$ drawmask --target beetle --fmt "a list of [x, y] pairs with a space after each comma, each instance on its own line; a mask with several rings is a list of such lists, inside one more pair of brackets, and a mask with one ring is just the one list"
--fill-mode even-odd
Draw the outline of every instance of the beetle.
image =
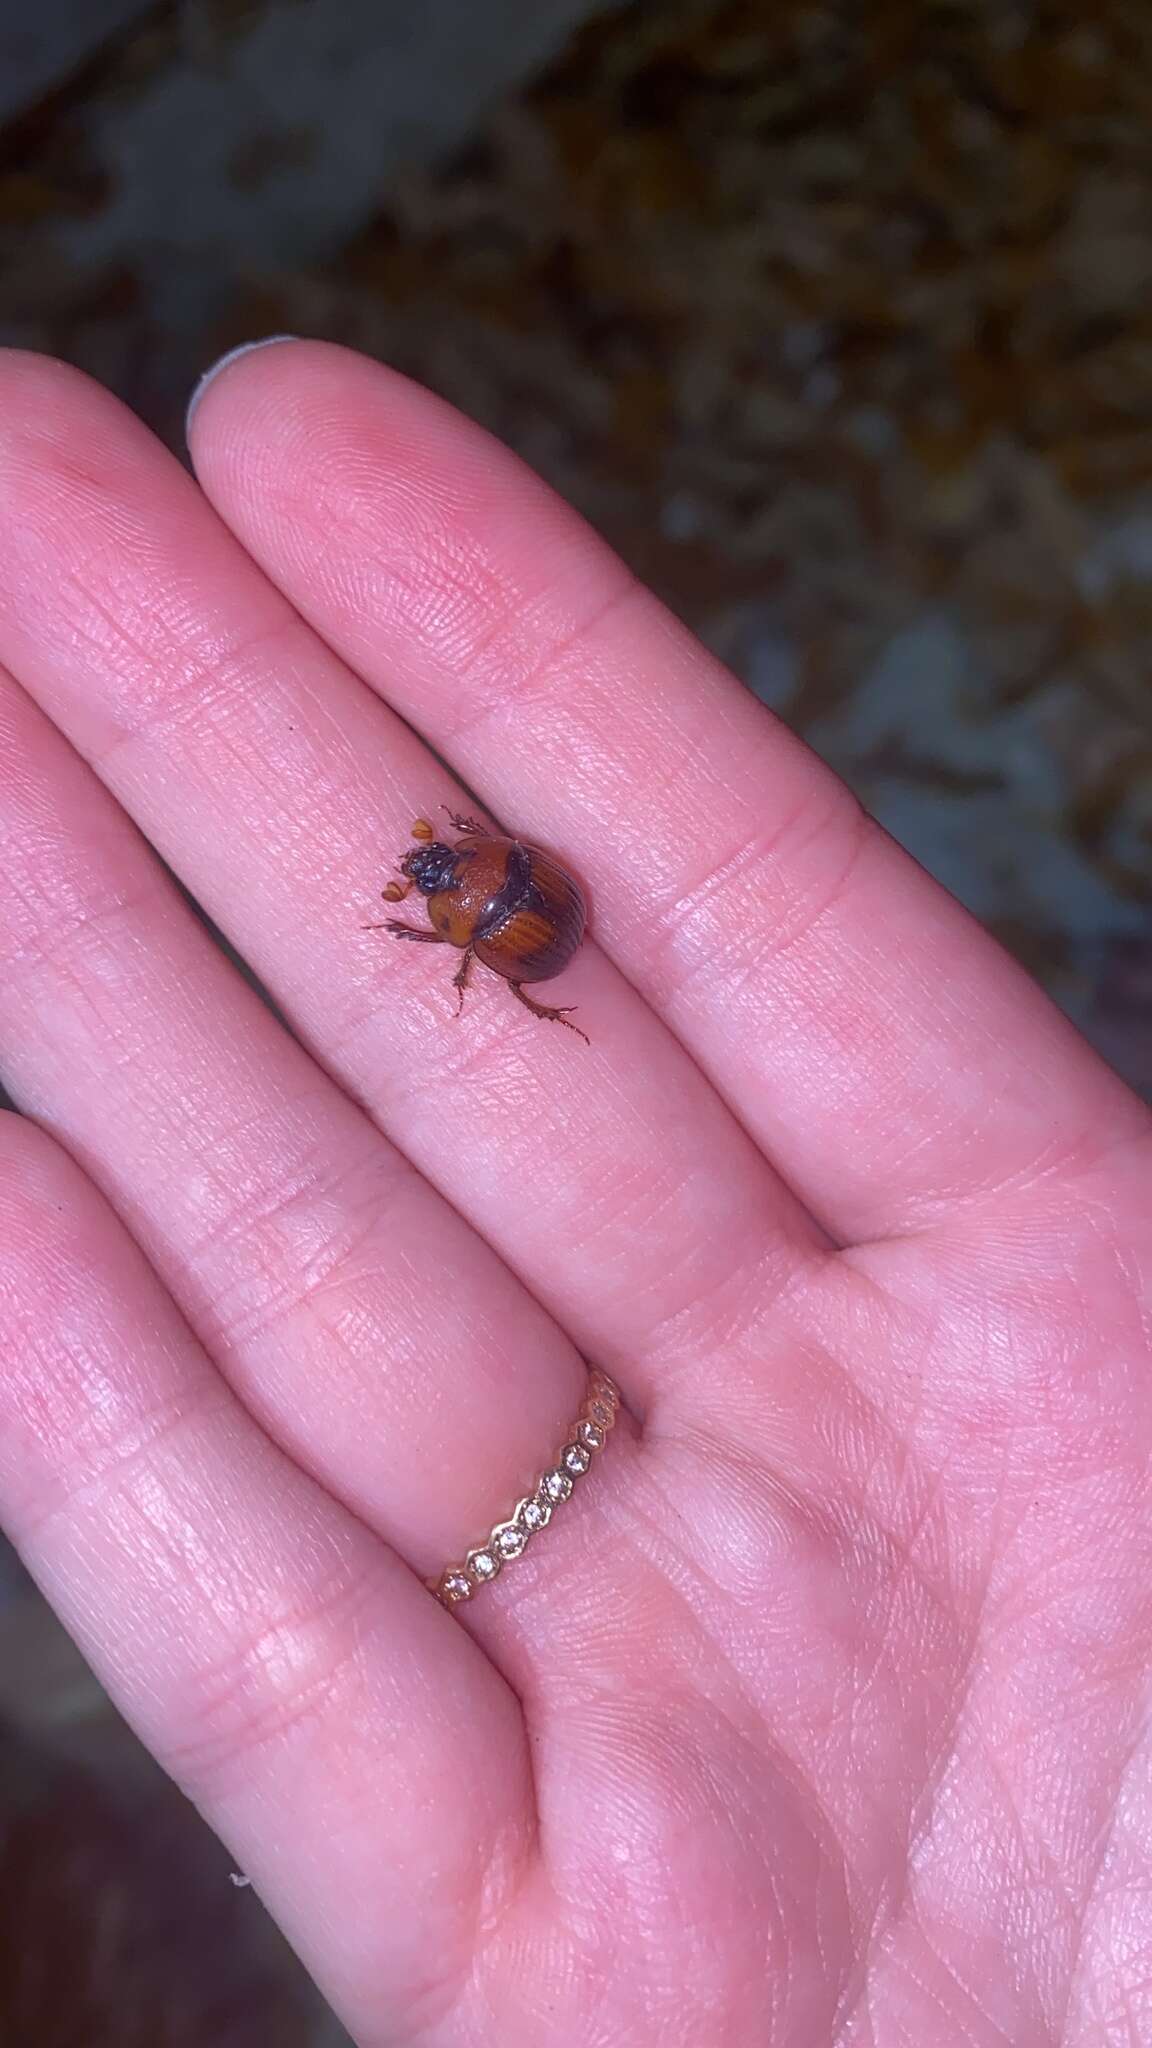
[[514, 995], [534, 1016], [560, 1022], [590, 1043], [586, 1034], [570, 1021], [570, 1009], [542, 1005], [526, 992], [524, 984], [546, 981], [561, 972], [578, 949], [586, 926], [586, 902], [578, 882], [556, 858], [535, 845], [495, 833], [474, 819], [448, 812], [450, 826], [457, 837], [454, 844], [438, 839], [428, 819], [417, 819], [410, 830], [417, 843], [398, 862], [403, 881], [389, 883], [382, 892], [385, 902], [400, 902], [414, 887], [425, 896], [431, 930], [394, 919], [365, 929], [386, 930], [395, 937], [426, 944], [448, 943], [463, 950], [454, 979], [461, 1013], [473, 963], [477, 960], [507, 981]]

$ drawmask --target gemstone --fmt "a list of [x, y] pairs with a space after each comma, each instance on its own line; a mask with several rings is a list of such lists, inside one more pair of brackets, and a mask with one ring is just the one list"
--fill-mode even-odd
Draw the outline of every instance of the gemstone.
[[521, 1555], [528, 1541], [528, 1535], [524, 1528], [511, 1524], [506, 1524], [497, 1529], [493, 1536], [493, 1546], [503, 1560], [513, 1559]]
[[555, 1468], [544, 1475], [541, 1484], [541, 1491], [549, 1501], [556, 1503], [567, 1500], [573, 1491], [573, 1481], [568, 1472], [561, 1468]]
[[500, 1559], [490, 1548], [479, 1548], [469, 1553], [466, 1563], [472, 1578], [480, 1584], [493, 1580], [498, 1574], [500, 1569]]
[[565, 1447], [561, 1455], [561, 1461], [568, 1472], [574, 1476], [580, 1476], [588, 1471], [591, 1461], [591, 1453], [582, 1443], [571, 1443]]
[[466, 1574], [456, 1569], [443, 1574], [439, 1591], [443, 1599], [453, 1604], [470, 1598], [473, 1590], [472, 1584]]
[[609, 1427], [614, 1419], [615, 1409], [611, 1404], [601, 1398], [597, 1398], [588, 1403], [587, 1411], [589, 1418], [597, 1425], [605, 1429]]
[[581, 1443], [591, 1451], [598, 1451], [602, 1448], [605, 1441], [605, 1434], [603, 1428], [596, 1422], [586, 1418], [580, 1423], [577, 1433]]
[[549, 1499], [537, 1495], [522, 1500], [517, 1508], [516, 1518], [522, 1528], [531, 1533], [546, 1527], [551, 1517], [552, 1509]]

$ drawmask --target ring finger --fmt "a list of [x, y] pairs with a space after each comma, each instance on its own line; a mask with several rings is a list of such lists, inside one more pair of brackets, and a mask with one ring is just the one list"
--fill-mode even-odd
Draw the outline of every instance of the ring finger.
[[391, 1146], [289, 1036], [211, 943], [118, 808], [39, 710], [0, 672], [0, 1033], [6, 1078], [19, 1102], [56, 1133], [103, 1187], [250, 1408], [284, 1447], [392, 1542], [422, 1574], [435, 1571], [532, 1478], [584, 1398], [584, 1368], [569, 1342], [492, 1251]]

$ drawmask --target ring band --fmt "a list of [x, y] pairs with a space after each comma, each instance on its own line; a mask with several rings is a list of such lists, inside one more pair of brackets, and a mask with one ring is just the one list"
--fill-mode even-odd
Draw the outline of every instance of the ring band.
[[486, 1540], [469, 1551], [461, 1562], [447, 1566], [438, 1578], [427, 1581], [429, 1588], [450, 1609], [470, 1599], [478, 1588], [496, 1579], [505, 1564], [520, 1558], [533, 1536], [548, 1526], [555, 1511], [572, 1496], [576, 1482], [585, 1475], [603, 1447], [618, 1415], [620, 1396], [615, 1384], [599, 1370], [590, 1370], [587, 1396], [553, 1464], [541, 1473], [533, 1490], [519, 1500], [509, 1516], [493, 1526]]

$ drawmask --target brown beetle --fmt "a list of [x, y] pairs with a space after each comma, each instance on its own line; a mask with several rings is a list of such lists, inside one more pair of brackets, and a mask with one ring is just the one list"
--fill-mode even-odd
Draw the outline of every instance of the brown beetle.
[[525, 992], [523, 984], [551, 979], [565, 967], [581, 942], [586, 922], [585, 900], [577, 882], [553, 857], [531, 844], [495, 834], [474, 820], [449, 813], [450, 826], [459, 837], [454, 846], [437, 840], [430, 822], [418, 818], [411, 831], [418, 844], [399, 861], [404, 883], [392, 882], [382, 891], [385, 901], [400, 902], [414, 886], [426, 896], [431, 931], [396, 920], [366, 929], [385, 929], [395, 936], [427, 944], [448, 943], [464, 950], [454, 981], [462, 1006], [474, 958], [506, 980], [521, 1003], [538, 1017], [560, 1021], [590, 1042], [580, 1028], [569, 1023], [569, 1010], [541, 1005]]

